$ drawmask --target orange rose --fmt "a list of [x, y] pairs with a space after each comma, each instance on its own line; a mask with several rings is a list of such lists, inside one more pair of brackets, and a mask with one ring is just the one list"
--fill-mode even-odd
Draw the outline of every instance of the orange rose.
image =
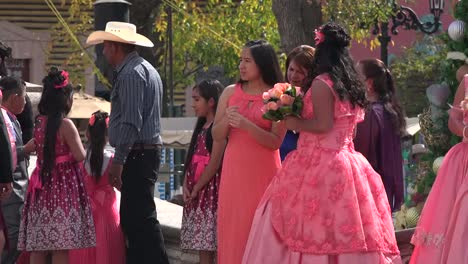
[[294, 101], [294, 97], [291, 96], [286, 94], [282, 94], [284, 95], [281, 95], [280, 100], [283, 105], [292, 105]]
[[273, 89], [277, 89], [279, 90], [283, 93], [285, 92], [290, 85], [291, 84], [285, 83], [278, 83], [274, 85]]
[[280, 89], [274, 88], [273, 88], [268, 91], [268, 92], [271, 98], [277, 98], [279, 99], [283, 93]]

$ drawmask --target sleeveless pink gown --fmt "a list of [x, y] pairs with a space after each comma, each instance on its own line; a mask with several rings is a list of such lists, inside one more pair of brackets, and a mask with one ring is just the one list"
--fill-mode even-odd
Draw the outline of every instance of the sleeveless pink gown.
[[[271, 180], [281, 165], [279, 151], [269, 149], [261, 145], [246, 131], [239, 129], [231, 128], [222, 166], [221, 180], [219, 192], [218, 211], [218, 264], [239, 264], [242, 259], [255, 211], [260, 200]], [[228, 102], [228, 106], [239, 106], [240, 113], [263, 129], [270, 130], [272, 123], [262, 118], [263, 99], [261, 95], [250, 95], [244, 92], [239, 83]]]
[[[301, 131], [297, 149], [289, 154], [283, 163], [283, 167], [273, 179], [257, 209], [242, 263], [248, 264], [255, 263], [287, 264], [298, 263], [329, 264], [368, 264], [401, 263], [388, 202], [384, 187], [380, 177], [372, 168], [364, 156], [354, 150], [353, 141], [353, 133], [357, 123], [363, 120], [364, 112], [360, 107], [353, 108], [350, 103], [341, 101], [335, 94], [335, 108], [334, 127], [329, 133], [317, 134]], [[308, 89], [304, 99], [303, 119], [313, 118], [312, 90]], [[327, 83], [334, 94], [333, 84], [326, 74], [317, 77]]]

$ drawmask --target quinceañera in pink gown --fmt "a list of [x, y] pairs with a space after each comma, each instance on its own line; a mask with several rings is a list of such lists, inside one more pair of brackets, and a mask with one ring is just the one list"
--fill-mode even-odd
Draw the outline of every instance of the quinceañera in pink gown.
[[[248, 264], [263, 263], [365, 264], [401, 263], [393, 227], [389, 204], [381, 178], [372, 168], [364, 156], [354, 150], [353, 135], [357, 122], [363, 121], [364, 111], [358, 107], [353, 107], [348, 101], [340, 101], [333, 88], [333, 84], [326, 73], [317, 77], [329, 86], [335, 97], [335, 113], [333, 130], [324, 134], [315, 134], [301, 130], [297, 148], [287, 156], [282, 168], [273, 179], [256, 211], [243, 261]], [[313, 119], [312, 89], [308, 89], [304, 98], [305, 103], [302, 115], [304, 119]]]
[[[415, 232], [412, 239], [412, 243], [415, 247], [410, 263], [415, 264], [461, 264], [468, 263], [468, 171], [468, 138], [464, 137], [462, 142], [451, 148], [444, 158], [432, 188], [427, 199]], [[464, 111], [464, 125], [468, 127], [468, 110]], [[468, 87], [465, 85], [465, 93], [468, 98]]]

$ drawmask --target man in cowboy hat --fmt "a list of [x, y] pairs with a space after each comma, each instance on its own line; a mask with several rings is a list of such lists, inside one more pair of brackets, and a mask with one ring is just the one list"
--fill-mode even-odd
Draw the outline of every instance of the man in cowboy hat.
[[87, 40], [88, 45], [103, 43], [103, 54], [110, 65], [114, 67], [115, 71], [113, 86], [111, 96], [111, 111], [108, 134], [110, 143], [115, 149], [115, 156], [109, 171], [110, 179], [114, 186], [121, 190], [121, 196], [120, 219], [123, 231], [127, 239], [127, 263], [159, 263], [163, 264], [168, 263], [168, 259], [161, 230], [156, 214], [156, 209], [154, 201], [154, 188], [159, 168], [162, 142], [160, 135], [160, 125], [162, 90], [162, 84], [159, 74], [151, 64], [139, 56], [134, 46], [153, 47], [153, 43], [148, 38], [136, 33], [136, 28], [134, 24], [119, 22], [108, 22], [104, 31], [98, 31], [91, 33]]

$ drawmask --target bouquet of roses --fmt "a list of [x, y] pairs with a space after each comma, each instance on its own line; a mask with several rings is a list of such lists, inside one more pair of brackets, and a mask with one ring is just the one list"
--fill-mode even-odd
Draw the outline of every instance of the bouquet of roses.
[[263, 93], [264, 105], [263, 111], [264, 110], [263, 118], [268, 120], [275, 121], [279, 121], [284, 119], [286, 115], [300, 116], [303, 106], [303, 96], [300, 90], [300, 87], [296, 87], [290, 84], [286, 83], [276, 83], [273, 88]]

